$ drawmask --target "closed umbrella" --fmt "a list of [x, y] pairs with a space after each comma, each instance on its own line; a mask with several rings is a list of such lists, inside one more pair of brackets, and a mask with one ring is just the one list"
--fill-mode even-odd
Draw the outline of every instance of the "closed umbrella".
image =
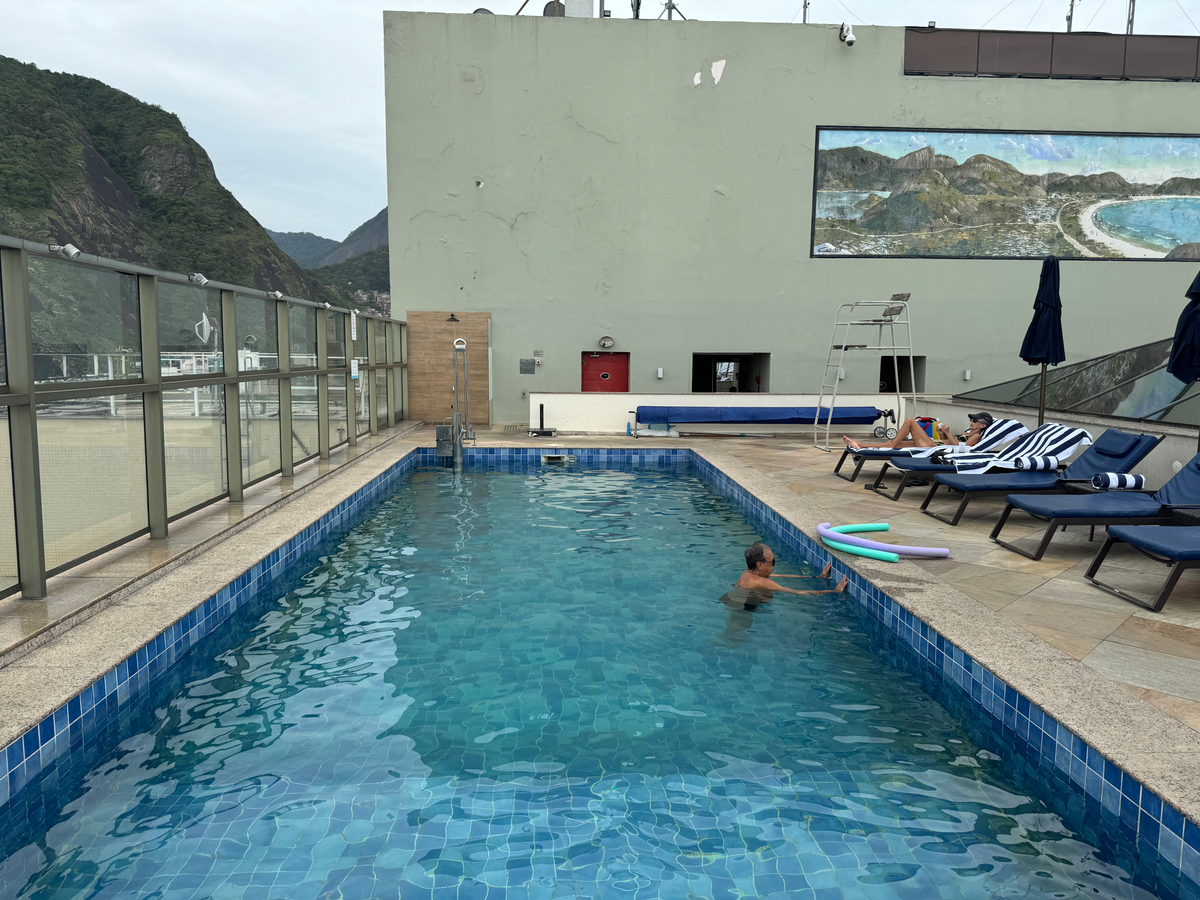
[[1167, 371], [1181, 381], [1187, 384], [1200, 380], [1200, 274], [1198, 274], [1185, 294], [1189, 300], [1178, 320], [1170, 355], [1167, 365]]
[[1021, 359], [1032, 365], [1041, 364], [1038, 425], [1044, 424], [1047, 375], [1047, 365], [1056, 366], [1065, 360], [1065, 350], [1061, 322], [1062, 306], [1059, 291], [1059, 260], [1053, 256], [1049, 256], [1044, 260], [1034, 306], [1034, 315], [1028, 328], [1020, 352]]

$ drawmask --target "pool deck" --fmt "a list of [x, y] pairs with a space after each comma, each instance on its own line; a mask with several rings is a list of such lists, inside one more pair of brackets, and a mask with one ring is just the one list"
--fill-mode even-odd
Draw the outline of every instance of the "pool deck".
[[[1164, 611], [1158, 614], [1133, 606], [1085, 582], [1081, 574], [1099, 544], [1087, 542], [1084, 530], [1057, 536], [1046, 558], [1037, 563], [995, 545], [987, 536], [1003, 505], [999, 499], [975, 502], [954, 529], [917, 510], [925, 491], [914, 489], [896, 504], [861, 487], [831, 475], [838, 457], [789, 438], [683, 438], [654, 441], [608, 436], [561, 436], [553, 441], [481, 430], [477, 446], [610, 447], [691, 447], [796, 526], [815, 536], [815, 522], [889, 521], [888, 541], [950, 547], [953, 558], [889, 564], [856, 557], [838, 557], [1191, 818], [1200, 821], [1200, 579], [1184, 581]], [[298, 468], [295, 478], [268, 480], [242, 504], [218, 503], [177, 523], [167, 541], [136, 540], [52, 581], [46, 601], [7, 600], [0, 609], [0, 711], [0, 746], [4, 746], [129, 654], [417, 446], [433, 446], [433, 428], [387, 431], [332, 461]], [[1107, 568], [1141, 591], [1157, 586], [1165, 569], [1126, 548], [1115, 549]], [[1005, 536], [1031, 536], [1039, 530], [1014, 518]], [[730, 560], [732, 576], [741, 561]]]

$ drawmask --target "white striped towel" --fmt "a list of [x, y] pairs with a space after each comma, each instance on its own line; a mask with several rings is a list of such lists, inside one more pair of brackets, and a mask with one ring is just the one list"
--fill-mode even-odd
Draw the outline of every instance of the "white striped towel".
[[1099, 490], [1107, 490], [1140, 489], [1144, 488], [1145, 482], [1144, 476], [1140, 475], [1109, 473], [1102, 473], [1092, 477], [1092, 486]]
[[910, 452], [911, 456], [917, 458], [932, 456], [936, 453], [947, 455], [962, 453], [995, 453], [998, 448], [1015, 440], [1028, 433], [1026, 426], [1016, 420], [996, 419], [983, 433], [979, 442], [972, 446], [961, 444], [915, 449]]
[[1067, 459], [1079, 449], [1092, 443], [1092, 436], [1086, 430], [1053, 424], [1046, 424], [1020, 438], [998, 454], [985, 454], [971, 453], [954, 455], [950, 460], [959, 474], [981, 474], [993, 469], [1014, 469], [1013, 460], [1022, 457], [1053, 456], [1057, 459]]
[[1052, 471], [1058, 468], [1058, 459], [1053, 456], [1029, 456], [1027, 457], [1016, 457], [1011, 462], [1013, 468], [1020, 471]]

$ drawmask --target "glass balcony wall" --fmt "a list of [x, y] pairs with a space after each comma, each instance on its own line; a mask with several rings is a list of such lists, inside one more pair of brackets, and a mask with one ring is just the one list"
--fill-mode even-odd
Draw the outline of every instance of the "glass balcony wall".
[[[4, 276], [10, 296], [0, 296], [0, 597], [20, 591], [28, 598], [45, 597], [47, 577], [140, 534], [167, 537], [174, 520], [225, 497], [240, 501], [243, 487], [283, 472], [283, 440], [289, 441], [293, 465], [322, 454], [322, 436], [332, 449], [402, 416], [404, 324], [357, 314], [355, 339], [349, 335], [349, 311], [289, 300], [286, 316], [279, 316], [279, 303], [253, 290], [210, 282], [202, 287], [184, 276], [91, 257], [82, 263], [0, 234], [0, 275], [11, 266], [25, 267], [26, 278]], [[18, 348], [3, 327], [15, 315], [29, 318], [32, 341]], [[286, 386], [291, 407], [291, 435], [281, 434], [281, 389]], [[293, 376], [279, 379], [279, 346], [287, 337]], [[162, 408], [162, 431], [147, 433], [150, 405]], [[8, 429], [16, 414], [36, 416], [36, 429]], [[347, 356], [355, 357], [363, 369], [348, 392]], [[164, 472], [166, 492], [151, 489], [146, 472]], [[41, 477], [23, 469], [22, 459], [37, 460]], [[144, 373], [143, 358], [160, 359], [158, 371]], [[321, 404], [317, 386], [325, 383], [327, 404]], [[325, 340], [326, 359], [318, 357], [318, 340]], [[324, 336], [318, 333], [322, 314], [327, 322]]]
[[32, 330], [34, 378], [37, 385], [89, 381], [134, 381], [142, 378], [138, 286], [136, 276], [50, 258], [30, 258], [29, 263], [29, 312]]
[[[1047, 374], [1046, 411], [1070, 412], [1194, 426], [1200, 421], [1200, 404], [1190, 400], [1197, 392], [1196, 386], [1184, 384], [1166, 371], [1171, 345], [1169, 338], [1103, 356], [1052, 369]], [[1011, 405], [1036, 409], [1039, 403], [1040, 369], [1026, 376], [959, 395], [955, 399]]]

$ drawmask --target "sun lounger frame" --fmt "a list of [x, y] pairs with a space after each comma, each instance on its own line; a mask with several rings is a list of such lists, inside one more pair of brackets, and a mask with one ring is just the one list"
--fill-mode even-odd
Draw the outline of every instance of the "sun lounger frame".
[[1174, 560], [1157, 555], [1137, 547], [1133, 547], [1149, 558], [1169, 565], [1170, 569], [1166, 579], [1151, 599], [1145, 600], [1113, 586], [1100, 581], [1095, 577], [1101, 565], [1114, 544], [1120, 542], [1118, 538], [1108, 534], [1107, 539], [1093, 559], [1085, 574], [1085, 578], [1097, 586], [1129, 602], [1156, 612], [1160, 612], [1170, 596], [1184, 572], [1190, 569], [1200, 567], [1200, 560]]

